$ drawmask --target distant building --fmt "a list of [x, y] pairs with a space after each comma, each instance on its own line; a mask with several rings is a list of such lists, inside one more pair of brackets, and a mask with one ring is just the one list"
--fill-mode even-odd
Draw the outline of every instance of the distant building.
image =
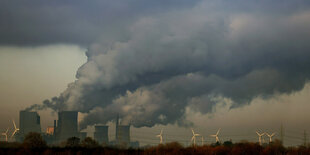
[[53, 135], [54, 133], [54, 127], [52, 126], [48, 126], [46, 130], [46, 134]]
[[[64, 111], [58, 112], [58, 120], [54, 120], [54, 126], [48, 126], [45, 133], [41, 132], [40, 117], [37, 112], [20, 111], [20, 129], [16, 137], [17, 141], [22, 141], [25, 135], [30, 132], [34, 132], [41, 133], [43, 138], [48, 144], [56, 144], [65, 141], [69, 138], [74, 137], [80, 138], [82, 140], [87, 137], [87, 133], [78, 131], [78, 111]], [[139, 147], [139, 142], [135, 141], [136, 142], [130, 142], [130, 125], [120, 125], [117, 116], [116, 126], [116, 130], [115, 141], [109, 142], [108, 133], [108, 126], [102, 125], [95, 125], [94, 139], [101, 144], [107, 144], [125, 147]]]
[[119, 122], [119, 118], [117, 115], [116, 122], [116, 128], [115, 141], [110, 143], [113, 145], [117, 145], [123, 147], [135, 147], [135, 148], [139, 147], [139, 142], [135, 141], [137, 142], [131, 142], [130, 139], [130, 125], [120, 125]]
[[61, 142], [67, 140], [68, 138], [75, 137], [79, 137], [78, 128], [78, 120], [77, 122], [78, 112], [76, 111], [62, 111], [58, 113], [58, 119], [56, 128], [54, 134], [55, 132], [54, 136], [56, 140], [56, 142]]
[[108, 126], [97, 125], [95, 126], [94, 139], [97, 141], [101, 144], [103, 143], [107, 144], [109, 143], [108, 136]]
[[140, 145], [138, 141], [133, 141], [135, 142], [130, 142], [130, 147], [133, 148], [139, 148]]
[[118, 144], [125, 145], [129, 145], [130, 143], [130, 126], [128, 125], [118, 125], [117, 132], [116, 130], [117, 134], [116, 140]]
[[19, 128], [20, 126], [19, 135], [20, 139], [23, 139], [24, 136], [30, 132], [34, 132], [41, 133], [40, 117], [37, 112], [21, 111], [20, 112], [20, 123]]

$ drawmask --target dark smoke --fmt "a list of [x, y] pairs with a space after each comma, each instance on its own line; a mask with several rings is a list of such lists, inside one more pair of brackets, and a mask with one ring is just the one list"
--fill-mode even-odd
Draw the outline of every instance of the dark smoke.
[[[153, 15], [146, 15], [129, 25], [126, 31], [127, 37], [123, 38], [104, 38], [91, 46], [87, 52], [88, 60], [77, 72], [78, 80], [71, 84], [60, 96], [44, 102], [42, 106], [36, 105], [30, 108], [51, 108], [57, 111], [62, 110], [76, 110], [87, 114], [81, 124], [81, 128], [98, 123], [106, 123], [114, 119], [118, 113], [123, 119], [124, 123], [129, 123], [137, 127], [147, 126], [151, 127], [157, 124], [177, 124], [181, 126], [193, 125], [186, 120], [186, 108], [190, 107], [194, 110], [203, 113], [212, 112], [212, 107], [224, 99], [232, 100], [232, 108], [238, 107], [248, 104], [256, 97], [269, 98], [276, 94], [290, 93], [301, 90], [310, 77], [310, 30], [310, 11], [309, 7], [293, 10], [288, 10], [281, 4], [276, 5], [272, 8], [268, 8], [269, 2], [261, 1], [256, 6], [241, 0], [235, 3], [221, 1], [214, 3], [206, 0], [191, 8], [180, 9]], [[247, 7], [256, 8], [249, 11]]]
[[56, 44], [62, 44], [66, 43], [71, 44], [78, 44], [86, 47], [98, 39], [103, 35], [110, 38], [114, 37], [116, 34], [124, 37], [127, 27], [125, 26], [136, 20], [139, 16], [161, 12], [164, 12], [170, 9], [188, 7], [196, 4], [198, 0], [158, 0], [154, 1], [136, 0], [120, 0], [116, 1], [104, 0], [91, 0], [93, 1], [76, 0], [72, 3], [68, 1], [58, 0], [49, 1], [31, 0], [16, 2], [8, 0], [2, 0], [0, 3], [0, 17], [1, 21], [0, 32], [0, 45], [37, 46]]

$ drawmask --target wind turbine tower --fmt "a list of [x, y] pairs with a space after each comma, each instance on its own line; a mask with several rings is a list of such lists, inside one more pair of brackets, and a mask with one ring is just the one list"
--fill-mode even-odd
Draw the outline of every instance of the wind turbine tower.
[[11, 140], [19, 130], [19, 128], [17, 128], [14, 120], [12, 120], [14, 126], [14, 130], [11, 136]]
[[271, 134], [271, 135], [267, 133], [266, 134], [269, 138], [269, 143], [273, 142], [272, 141], [272, 137], [276, 134], [274, 133]]
[[273, 142], [272, 141], [272, 137], [277, 133], [272, 133], [270, 136], [267, 132], [266, 134], [269, 138], [269, 143]]
[[7, 136], [9, 129], [8, 127], [6, 131], [7, 132], [2, 133], [3, 136], [5, 136], [5, 141], [8, 142], [8, 134]]
[[193, 129], [191, 129], [192, 131], [193, 137], [192, 135], [191, 142], [193, 142], [193, 145], [196, 146], [196, 137], [199, 136], [200, 136], [200, 134], [196, 134]]
[[220, 142], [220, 141], [218, 137], [219, 133], [221, 129], [220, 127], [215, 135], [210, 135], [211, 137], [215, 137], [216, 141], [216, 143]]
[[163, 136], [162, 138], [163, 129], [161, 129], [161, 131], [159, 135], [157, 135], [155, 136], [160, 138], [160, 144], [164, 143], [163, 142]]
[[259, 143], [261, 146], [262, 142], [262, 136], [266, 133], [262, 133], [260, 134], [257, 130], [256, 132], [259, 137]]

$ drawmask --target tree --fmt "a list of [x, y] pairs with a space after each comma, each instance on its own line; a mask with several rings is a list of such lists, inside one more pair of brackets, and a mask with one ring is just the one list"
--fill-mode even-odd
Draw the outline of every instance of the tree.
[[41, 135], [41, 134], [35, 132], [32, 132], [28, 133], [25, 137], [23, 142], [23, 146], [27, 148], [42, 148], [47, 147], [47, 145], [45, 141], [43, 139]]
[[98, 142], [94, 140], [90, 137], [86, 137], [81, 143], [82, 148], [83, 147], [90, 148], [100, 147], [99, 146]]
[[222, 144], [227, 147], [231, 147], [233, 145], [232, 141], [226, 141]]
[[76, 137], [70, 137], [72, 138], [68, 138], [66, 142], [66, 147], [79, 147], [80, 141], [80, 139]]

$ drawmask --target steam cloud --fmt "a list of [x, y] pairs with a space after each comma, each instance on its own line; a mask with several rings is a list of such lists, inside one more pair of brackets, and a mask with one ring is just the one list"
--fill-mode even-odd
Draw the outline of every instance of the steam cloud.
[[[121, 35], [111, 38], [104, 38], [91, 45], [87, 53], [88, 61], [78, 69], [76, 76], [78, 80], [68, 85], [67, 89], [58, 97], [44, 101], [42, 105], [34, 105], [27, 110], [36, 109], [51, 108], [57, 111], [66, 110], [76, 110], [87, 114], [81, 124], [82, 128], [97, 123], [106, 123], [114, 119], [117, 113], [123, 118], [124, 123], [130, 123], [136, 127], [148, 126], [150, 127], [156, 124], [176, 124], [184, 126], [192, 124], [186, 120], [185, 109], [191, 107], [198, 112], [205, 113], [212, 112], [212, 108], [220, 99], [227, 98], [233, 101], [232, 108], [246, 105], [255, 97], [267, 98], [279, 93], [290, 93], [302, 89], [310, 76], [310, 30], [310, 11], [308, 7], [294, 10], [288, 10], [282, 5], [271, 8], [266, 7], [268, 2], [263, 1], [254, 7], [247, 2], [241, 1], [246, 6], [238, 6], [238, 4], [231, 4], [231, 8], [226, 6], [229, 2], [218, 2], [202, 1], [193, 7], [164, 12], [140, 17], [129, 25], [125, 37]], [[253, 11], [247, 11], [250, 7]]]

